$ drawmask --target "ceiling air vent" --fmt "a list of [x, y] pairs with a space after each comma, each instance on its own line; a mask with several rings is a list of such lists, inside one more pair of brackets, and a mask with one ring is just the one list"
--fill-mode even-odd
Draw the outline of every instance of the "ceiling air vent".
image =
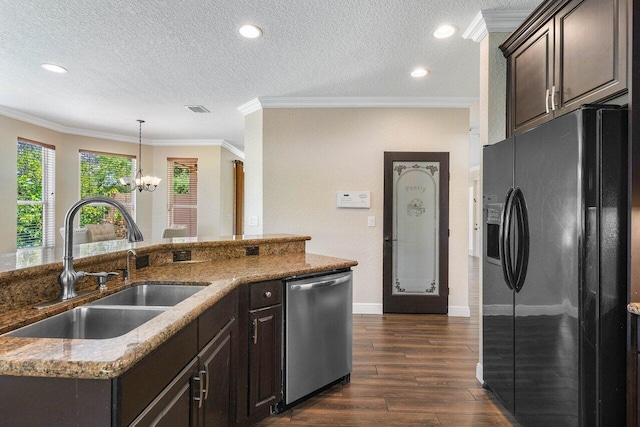
[[203, 106], [199, 105], [186, 105], [185, 107], [191, 111], [195, 113], [210, 113], [210, 111]]

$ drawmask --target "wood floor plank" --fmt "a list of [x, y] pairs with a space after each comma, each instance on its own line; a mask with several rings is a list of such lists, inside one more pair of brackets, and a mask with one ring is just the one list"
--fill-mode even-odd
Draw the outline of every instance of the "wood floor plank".
[[500, 427], [504, 426], [505, 427], [512, 426], [512, 423], [505, 417], [502, 414], [498, 415], [474, 414], [437, 414], [438, 419], [443, 427]]

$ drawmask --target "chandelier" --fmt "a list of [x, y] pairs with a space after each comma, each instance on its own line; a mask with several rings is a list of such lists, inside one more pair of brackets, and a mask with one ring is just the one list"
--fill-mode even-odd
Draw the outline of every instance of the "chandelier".
[[122, 186], [124, 186], [127, 190], [132, 192], [136, 190], [140, 192], [145, 191], [153, 192], [160, 183], [161, 179], [153, 176], [143, 176], [141, 156], [142, 149], [141, 136], [141, 126], [145, 121], [139, 119], [139, 141], [139, 152], [138, 157], [139, 167], [134, 178], [128, 177], [123, 177], [119, 180]]

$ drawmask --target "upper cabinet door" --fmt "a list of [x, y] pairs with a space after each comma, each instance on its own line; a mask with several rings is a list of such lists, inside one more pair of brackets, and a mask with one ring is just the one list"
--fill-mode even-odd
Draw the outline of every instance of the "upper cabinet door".
[[508, 73], [509, 79], [509, 95], [510, 127], [516, 134], [536, 126], [550, 119], [553, 113], [550, 103], [550, 91], [553, 85], [553, 56], [554, 24], [552, 19], [534, 34], [510, 56]]
[[574, 110], [583, 104], [601, 102], [625, 90], [627, 86], [626, 70], [627, 50], [627, 7], [626, 0], [572, 0], [556, 14], [555, 55], [555, 100], [556, 116]]
[[620, 104], [627, 101], [623, 99], [613, 100], [627, 92], [627, 67], [629, 51], [629, 14], [631, 10], [631, 0], [545, 0], [505, 41], [500, 47], [507, 59], [507, 136], [517, 135], [554, 118], [578, 109], [581, 105], [612, 102]]

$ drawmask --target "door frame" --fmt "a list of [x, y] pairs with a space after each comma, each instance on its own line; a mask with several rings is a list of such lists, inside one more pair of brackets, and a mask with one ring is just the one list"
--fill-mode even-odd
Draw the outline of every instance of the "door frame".
[[[415, 313], [448, 314], [448, 286], [449, 232], [449, 183], [450, 179], [449, 166], [449, 152], [384, 152], [384, 196], [383, 219], [383, 313]], [[439, 234], [438, 238], [439, 252], [439, 296], [401, 295], [394, 296], [392, 292], [393, 282], [393, 161], [440, 162], [439, 201]]]

